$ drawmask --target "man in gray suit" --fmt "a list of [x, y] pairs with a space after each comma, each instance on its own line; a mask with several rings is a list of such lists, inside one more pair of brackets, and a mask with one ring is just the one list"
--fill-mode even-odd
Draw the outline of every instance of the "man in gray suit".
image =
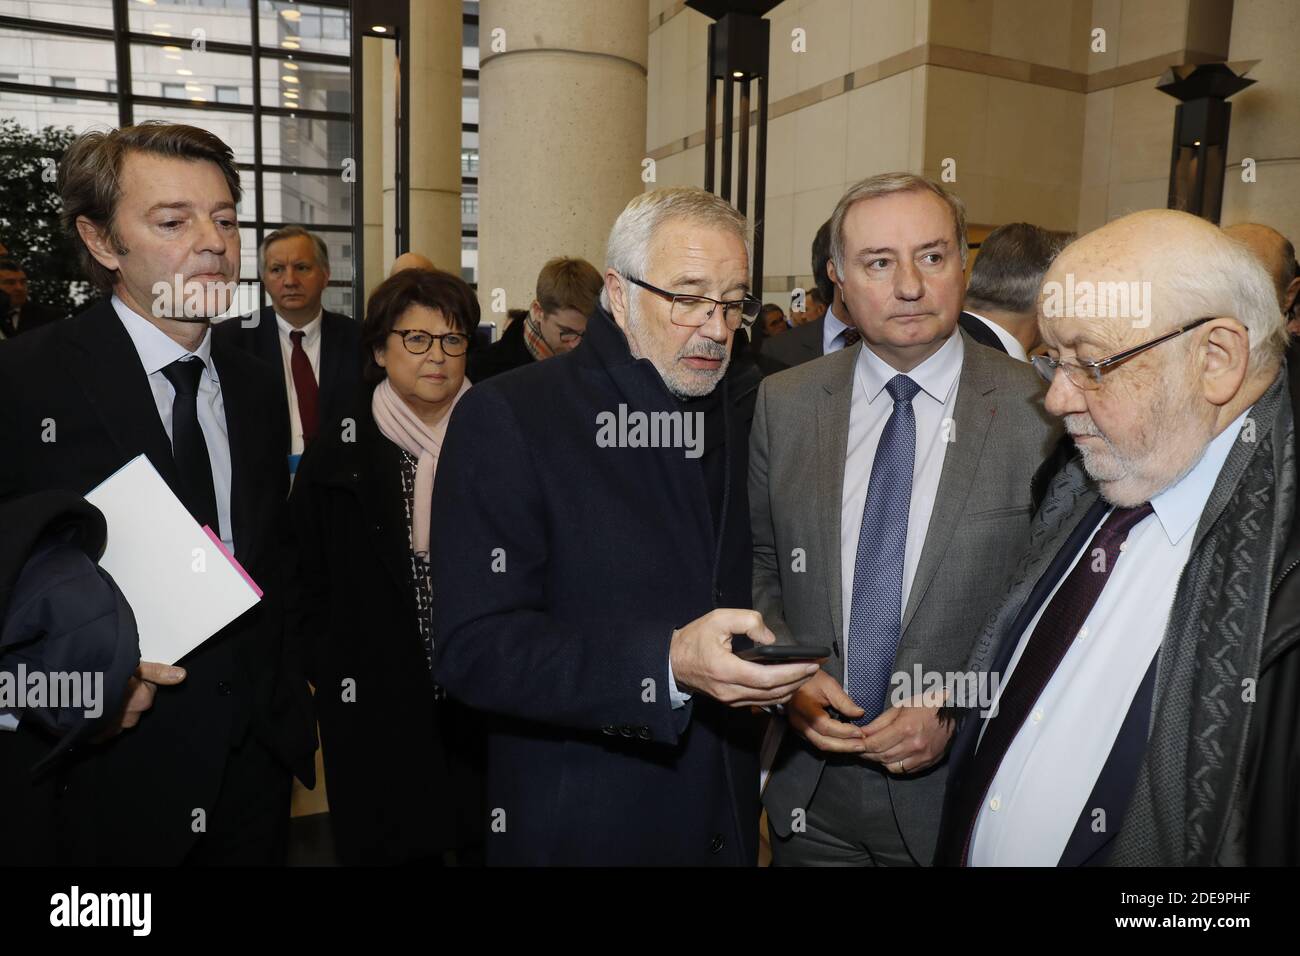
[[834, 864], [927, 865], [933, 858], [946, 775], [940, 761], [953, 730], [934, 697], [919, 697], [932, 680], [958, 673], [1012, 566], [1027, 544], [1031, 512], [1031, 477], [1061, 433], [1042, 409], [1042, 384], [1027, 365], [975, 344], [956, 328], [964, 291], [965, 215], [961, 201], [925, 178], [895, 172], [866, 179], [844, 194], [831, 220], [831, 257], [837, 284], [863, 338], [860, 344], [769, 377], [761, 386], [751, 436], [750, 476], [755, 605], [780, 641], [831, 646], [832, 655], [785, 707], [786, 730], [764, 795], [777, 865]]

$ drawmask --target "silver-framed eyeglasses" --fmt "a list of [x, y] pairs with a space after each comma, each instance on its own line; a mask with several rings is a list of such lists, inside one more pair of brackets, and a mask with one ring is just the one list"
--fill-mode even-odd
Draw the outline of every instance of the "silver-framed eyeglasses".
[[755, 321], [762, 308], [762, 300], [748, 294], [737, 300], [721, 300], [694, 294], [674, 293], [657, 287], [637, 278], [624, 274], [628, 281], [672, 302], [670, 321], [677, 326], [698, 328], [706, 324], [711, 318], [717, 306], [723, 306], [724, 323], [734, 332], [743, 326], [747, 328]]
[[1102, 359], [1078, 363], [1062, 361], [1045, 355], [1036, 355], [1031, 358], [1032, 365], [1049, 385], [1053, 380], [1057, 369], [1063, 369], [1070, 383], [1082, 390], [1095, 390], [1100, 387], [1104, 372], [1145, 351], [1181, 335], [1217, 317], [1203, 317], [1147, 342]]

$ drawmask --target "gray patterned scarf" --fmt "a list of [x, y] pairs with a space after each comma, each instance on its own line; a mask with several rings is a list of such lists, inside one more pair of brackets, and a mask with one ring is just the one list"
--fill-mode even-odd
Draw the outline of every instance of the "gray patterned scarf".
[[1242, 797], [1254, 684], [1258, 680], [1271, 583], [1295, 506], [1293, 418], [1283, 370], [1253, 408], [1225, 463], [1198, 524], [1191, 557], [1181, 577], [1161, 649], [1148, 747], [1110, 863], [1117, 866], [1196, 866], [1244, 863]]

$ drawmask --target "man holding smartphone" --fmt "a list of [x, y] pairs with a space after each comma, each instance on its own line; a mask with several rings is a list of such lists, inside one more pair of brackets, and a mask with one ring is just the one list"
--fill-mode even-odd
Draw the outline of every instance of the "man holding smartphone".
[[757, 856], [759, 707], [784, 703], [817, 669], [815, 662], [756, 664], [732, 653], [733, 634], [763, 646], [775, 639], [751, 604], [751, 545], [745, 484], [747, 439], [758, 372], [731, 360], [737, 331], [756, 317], [761, 303], [750, 295], [746, 221], [729, 204], [702, 190], [679, 188], [647, 192], [631, 201], [611, 230], [601, 303], [579, 349], [480, 383], [457, 405], [444, 444], [434, 493], [435, 679], [453, 695], [489, 715], [487, 858], [492, 865], [754, 865]]

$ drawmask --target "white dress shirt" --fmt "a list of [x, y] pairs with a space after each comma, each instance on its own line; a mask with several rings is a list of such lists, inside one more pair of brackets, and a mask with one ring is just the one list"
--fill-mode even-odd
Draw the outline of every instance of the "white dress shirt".
[[161, 370], [176, 360], [193, 354], [204, 363], [205, 370], [200, 378], [197, 401], [197, 415], [209, 454], [220, 527], [218, 533], [222, 542], [231, 553], [235, 553], [231, 520], [231, 461], [229, 440], [220, 383], [211, 356], [212, 335], [209, 327], [199, 347], [191, 354], [155, 325], [133, 311], [116, 296], [112, 296], [112, 304], [134, 345], [147, 376], [161, 422], [170, 442], [172, 438], [172, 412], [175, 390]]
[[309, 360], [313, 374], [318, 384], [321, 344], [322, 313], [318, 313], [316, 317], [300, 329], [296, 328], [276, 312], [276, 317], [289, 412], [289, 420], [292, 456], [300, 456], [306, 447], [291, 363], [293, 346], [290, 334], [295, 331], [303, 331], [302, 346]]
[[995, 322], [969, 309], [965, 309], [966, 312], [976, 318], [995, 334], [1006, 350], [1009, 356], [1023, 362], [1029, 362], [1028, 354], [1021, 343], [1008, 331]]
[[[1162, 641], [1178, 583], [1191, 552], [1195, 529], [1248, 411], [1242, 414], [1208, 445], [1200, 460], [1184, 478], [1151, 499], [1154, 512], [1133, 527], [1094, 607], [1008, 749], [984, 799], [973, 834], [968, 863], [975, 866], [1056, 866], [1110, 753], [1134, 697]], [[998, 692], [1014, 679], [1015, 668], [1044, 611], [1069, 573], [1068, 569], [1023, 632]], [[1081, 560], [1094, 560], [1090, 538], [1069, 567]]]
[[[955, 333], [932, 355], [907, 374], [921, 389], [912, 401], [916, 424], [916, 447], [906, 540], [901, 605], [905, 610], [930, 520], [949, 441], [955, 437], [951, 425], [958, 393], [958, 382], [964, 356], [964, 341]], [[841, 568], [844, 641], [847, 646], [858, 544], [871, 472], [879, 442], [894, 405], [884, 385], [899, 372], [870, 350], [864, 342], [855, 366], [841, 507]]]
[[823, 335], [823, 355], [837, 351], [845, 347], [843, 335], [850, 327], [837, 318], [829, 304], [824, 314]]

